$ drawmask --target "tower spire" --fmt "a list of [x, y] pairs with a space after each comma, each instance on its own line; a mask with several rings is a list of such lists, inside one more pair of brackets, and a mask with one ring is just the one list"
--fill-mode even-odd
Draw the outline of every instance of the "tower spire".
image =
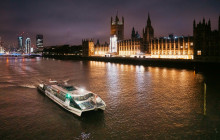
[[150, 15], [148, 11], [148, 17], [147, 22], [147, 26], [151, 26], [151, 24]]
[[194, 18], [193, 25], [193, 29], [197, 28], [196, 27], [196, 22]]
[[150, 21], [150, 15], [148, 11], [148, 18]]

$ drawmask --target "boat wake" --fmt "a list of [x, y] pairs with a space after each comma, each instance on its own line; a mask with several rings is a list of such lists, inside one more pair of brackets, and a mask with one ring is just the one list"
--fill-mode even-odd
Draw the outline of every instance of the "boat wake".
[[22, 87], [34, 89], [37, 87], [33, 85], [20, 85], [20, 87]]

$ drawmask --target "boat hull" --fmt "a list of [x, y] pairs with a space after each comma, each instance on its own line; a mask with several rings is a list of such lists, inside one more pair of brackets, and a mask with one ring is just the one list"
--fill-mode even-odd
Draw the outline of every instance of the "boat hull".
[[68, 111], [77, 115], [77, 116], [81, 116], [82, 112], [81, 110], [77, 109], [74, 108], [69, 106], [70, 105], [65, 105], [65, 102], [64, 102], [55, 96], [50, 93], [46, 91], [45, 92], [46, 97], [47, 96], [56, 103]]

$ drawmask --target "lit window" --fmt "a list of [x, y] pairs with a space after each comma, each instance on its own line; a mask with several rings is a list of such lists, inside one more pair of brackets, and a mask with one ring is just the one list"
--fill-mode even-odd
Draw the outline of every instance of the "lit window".
[[180, 47], [183, 48], [183, 46]]
[[201, 55], [201, 50], [198, 50], [197, 53], [197, 55]]
[[190, 45], [193, 46], [193, 42], [191, 42]]

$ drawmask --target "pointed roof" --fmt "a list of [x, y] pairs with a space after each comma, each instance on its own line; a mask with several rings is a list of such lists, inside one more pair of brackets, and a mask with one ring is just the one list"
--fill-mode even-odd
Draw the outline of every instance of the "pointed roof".
[[149, 11], [148, 13], [148, 17], [147, 22], [147, 26], [151, 26], [151, 21]]
[[148, 11], [148, 20], [150, 20], [150, 15]]
[[132, 31], [135, 31], [134, 27], [133, 26]]

